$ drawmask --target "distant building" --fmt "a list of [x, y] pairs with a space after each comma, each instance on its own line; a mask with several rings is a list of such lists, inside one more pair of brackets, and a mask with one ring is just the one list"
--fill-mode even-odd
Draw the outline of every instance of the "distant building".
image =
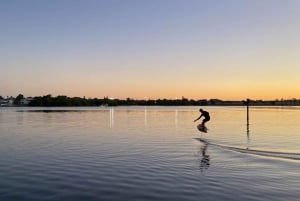
[[34, 99], [30, 97], [26, 98], [20, 100], [20, 105], [27, 105]]
[[13, 106], [14, 104], [14, 102], [15, 98], [11, 97], [8, 98], [0, 100], [0, 106]]
[[0, 102], [0, 106], [5, 106], [7, 103], [5, 99], [1, 99]]

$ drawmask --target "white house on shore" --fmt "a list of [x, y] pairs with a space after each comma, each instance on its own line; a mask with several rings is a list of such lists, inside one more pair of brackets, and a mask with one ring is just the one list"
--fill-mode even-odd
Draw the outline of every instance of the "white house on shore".
[[0, 106], [4, 107], [13, 106], [25, 106], [29, 104], [29, 103], [34, 99], [30, 97], [21, 99], [19, 103], [20, 104], [15, 105], [14, 103], [15, 99], [14, 97], [9, 97], [5, 99], [0, 99]]
[[11, 97], [8, 98], [0, 100], [0, 106], [13, 106], [14, 104], [14, 102], [15, 98]]

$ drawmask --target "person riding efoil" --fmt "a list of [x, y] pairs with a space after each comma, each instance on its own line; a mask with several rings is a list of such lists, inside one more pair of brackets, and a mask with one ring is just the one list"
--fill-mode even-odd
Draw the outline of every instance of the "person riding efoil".
[[206, 111], [202, 109], [199, 110], [201, 114], [196, 120], [195, 118], [194, 122], [195, 122], [201, 118], [203, 115], [204, 119], [202, 121], [201, 125], [204, 126], [205, 126], [205, 123], [210, 120], [210, 117], [209, 112]]

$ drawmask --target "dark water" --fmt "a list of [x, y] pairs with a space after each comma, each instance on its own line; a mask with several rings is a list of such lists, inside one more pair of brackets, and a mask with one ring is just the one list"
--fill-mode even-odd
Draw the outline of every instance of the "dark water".
[[[249, 125], [247, 126], [245, 108], [239, 107], [206, 107], [211, 114], [211, 121], [207, 123], [208, 134], [199, 133], [193, 120], [199, 115], [197, 107], [133, 107], [125, 108], [49, 108], [0, 108], [0, 201], [15, 200], [64, 200], [123, 200], [224, 200], [299, 200], [300, 194], [300, 108], [251, 108]], [[199, 142], [198, 138], [204, 139], [210, 143]]]

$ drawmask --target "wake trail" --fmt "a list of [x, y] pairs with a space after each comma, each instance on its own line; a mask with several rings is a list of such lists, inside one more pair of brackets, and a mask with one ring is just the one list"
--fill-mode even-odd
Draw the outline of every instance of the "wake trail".
[[279, 158], [286, 159], [296, 160], [300, 160], [300, 153], [283, 152], [273, 151], [264, 150], [254, 149], [239, 147], [232, 146], [210, 142], [202, 138], [194, 138], [197, 140], [203, 143], [205, 143], [214, 146], [229, 150], [238, 152], [242, 153], [258, 155], [263, 156]]

